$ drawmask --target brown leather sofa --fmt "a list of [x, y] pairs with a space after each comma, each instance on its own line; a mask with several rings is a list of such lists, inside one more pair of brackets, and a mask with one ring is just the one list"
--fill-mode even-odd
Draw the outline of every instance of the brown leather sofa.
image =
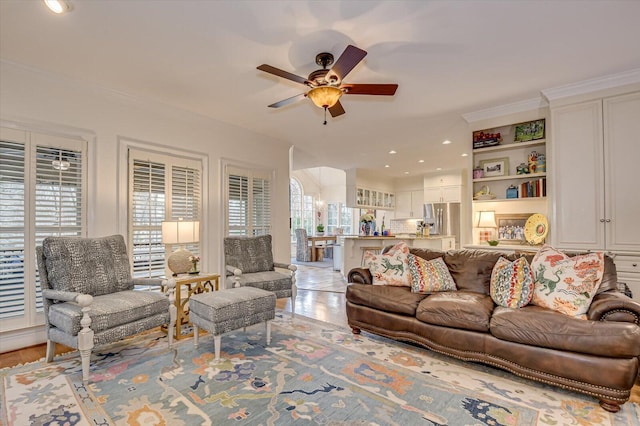
[[486, 250], [454, 250], [446, 252], [422, 249], [410, 249], [411, 253], [428, 260], [442, 256], [457, 286], [458, 291], [435, 293], [431, 295], [412, 293], [409, 287], [371, 285], [371, 275], [368, 269], [356, 268], [349, 271], [346, 308], [349, 324], [355, 334], [363, 330], [393, 339], [416, 343], [435, 351], [467, 361], [481, 362], [510, 372], [519, 376], [583, 393], [597, 398], [605, 410], [615, 412], [628, 400], [638, 374], [640, 362], [640, 305], [618, 290], [615, 264], [610, 256], [606, 256], [605, 270], [602, 282], [587, 314], [588, 320], [576, 319], [532, 304], [515, 310], [495, 305], [490, 295], [490, 279], [493, 266], [501, 255], [512, 260], [517, 256]]

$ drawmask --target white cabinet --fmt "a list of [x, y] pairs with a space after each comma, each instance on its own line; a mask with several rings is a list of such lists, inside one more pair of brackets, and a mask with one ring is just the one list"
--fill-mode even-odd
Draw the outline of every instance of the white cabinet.
[[365, 208], [385, 210], [393, 210], [396, 204], [395, 197], [393, 193], [376, 190], [357, 186], [347, 186], [347, 206], [355, 208]]
[[552, 135], [553, 215], [552, 241], [558, 248], [592, 250], [605, 250], [623, 252], [640, 252], [640, 207], [638, 167], [640, 156], [640, 92], [596, 100], [552, 109]]
[[410, 218], [423, 219], [423, 211], [424, 197], [423, 190], [413, 190], [411, 191], [398, 191], [396, 194], [396, 201], [395, 218], [403, 219], [404, 218]]
[[425, 176], [424, 181], [424, 196], [423, 200], [425, 203], [442, 202], [461, 202], [462, 198], [462, 175], [454, 173], [452, 174], [448, 174]]
[[623, 282], [627, 284], [632, 293], [633, 299], [640, 302], [640, 256], [633, 256], [617, 255], [613, 257], [616, 265], [618, 280], [619, 282]]

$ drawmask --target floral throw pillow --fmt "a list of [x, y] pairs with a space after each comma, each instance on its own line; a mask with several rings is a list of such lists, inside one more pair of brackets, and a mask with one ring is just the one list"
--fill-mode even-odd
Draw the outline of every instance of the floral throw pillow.
[[373, 285], [410, 286], [410, 282], [407, 264], [407, 257], [409, 253], [409, 248], [405, 242], [400, 242], [383, 254], [374, 254], [370, 252], [365, 252], [364, 262], [365, 266], [369, 268], [372, 275]]
[[441, 257], [433, 259], [428, 261], [418, 256], [409, 253], [408, 258], [408, 264], [411, 283], [411, 291], [415, 293], [429, 293], [445, 291], [454, 291], [458, 289], [445, 263]]
[[511, 262], [501, 256], [493, 268], [490, 283], [490, 294], [494, 302], [498, 305], [508, 308], [519, 308], [528, 304], [532, 297], [534, 286], [534, 281], [531, 268], [525, 257], [521, 257]]
[[597, 252], [571, 257], [545, 244], [536, 254], [531, 264], [535, 280], [533, 297], [531, 303], [557, 311], [567, 315], [582, 318], [586, 318], [585, 314], [588, 310], [601, 282], [604, 270], [604, 260], [603, 253]]

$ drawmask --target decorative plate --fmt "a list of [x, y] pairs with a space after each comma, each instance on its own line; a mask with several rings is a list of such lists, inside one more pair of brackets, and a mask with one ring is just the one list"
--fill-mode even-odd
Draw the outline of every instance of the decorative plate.
[[541, 244], [547, 236], [548, 232], [548, 221], [546, 216], [537, 213], [529, 217], [525, 224], [524, 229], [524, 234], [527, 242], [531, 244]]

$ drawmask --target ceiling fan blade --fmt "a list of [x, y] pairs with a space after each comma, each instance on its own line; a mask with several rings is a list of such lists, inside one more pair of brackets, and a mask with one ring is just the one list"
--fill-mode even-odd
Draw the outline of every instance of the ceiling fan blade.
[[335, 63], [329, 72], [326, 77], [327, 81], [332, 81], [331, 76], [337, 76], [338, 80], [342, 81], [346, 76], [367, 54], [367, 52], [352, 45], [348, 45], [345, 50]]
[[328, 109], [332, 117], [336, 117], [345, 114], [345, 111], [340, 102], [339, 100], [335, 105], [329, 108]]
[[393, 96], [397, 90], [398, 84], [344, 84], [339, 87], [344, 90], [346, 94], [369, 95], [378, 95]]
[[309, 85], [312, 83], [308, 79], [288, 72], [274, 67], [266, 64], [258, 65], [257, 69], [265, 72], [302, 84]]
[[275, 108], [279, 108], [303, 99], [306, 97], [306, 93], [301, 93], [303, 94], [296, 95], [294, 96], [269, 105], [268, 106], [268, 107]]

